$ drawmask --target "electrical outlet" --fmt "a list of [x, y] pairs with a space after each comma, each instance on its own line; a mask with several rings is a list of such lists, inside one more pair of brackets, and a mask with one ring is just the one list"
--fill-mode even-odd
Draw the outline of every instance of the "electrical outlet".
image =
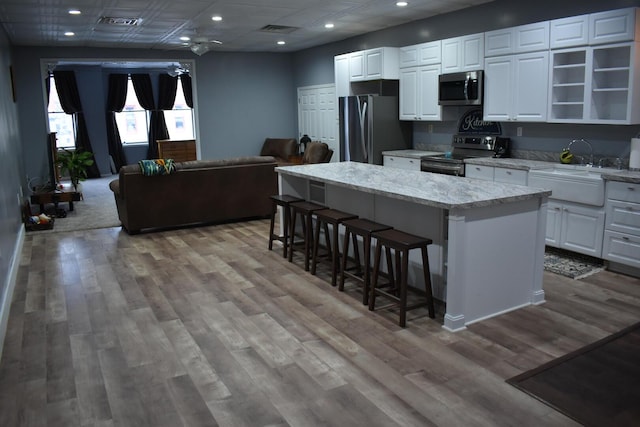
[[517, 130], [517, 136], [521, 137], [523, 134], [523, 127], [519, 126], [518, 126], [516, 130]]
[[433, 124], [429, 124], [428, 127], [428, 133], [433, 133]]

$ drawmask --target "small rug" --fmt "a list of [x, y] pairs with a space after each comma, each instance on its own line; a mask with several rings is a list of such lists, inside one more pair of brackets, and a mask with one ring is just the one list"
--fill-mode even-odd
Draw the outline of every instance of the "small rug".
[[597, 426], [636, 427], [640, 425], [640, 362], [640, 323], [636, 323], [628, 328], [522, 374], [507, 380], [507, 382], [578, 422], [586, 426]]
[[544, 262], [544, 270], [575, 279], [581, 279], [604, 269], [603, 262], [601, 259], [555, 248], [547, 247], [545, 251]]
[[[92, 179], [88, 179], [82, 182], [83, 191], [83, 200], [74, 203], [74, 211], [68, 210], [68, 203], [60, 203], [58, 206], [66, 211], [66, 216], [56, 218], [53, 229], [40, 231], [35, 231], [35, 233], [50, 233], [76, 231], [121, 226], [118, 216], [114, 197], [112, 192], [109, 188], [109, 182], [114, 179], [118, 179], [116, 175]], [[55, 215], [55, 210], [52, 204], [47, 204], [45, 209], [48, 214]], [[32, 205], [32, 210], [35, 214], [39, 213], [39, 209], [37, 205]]]

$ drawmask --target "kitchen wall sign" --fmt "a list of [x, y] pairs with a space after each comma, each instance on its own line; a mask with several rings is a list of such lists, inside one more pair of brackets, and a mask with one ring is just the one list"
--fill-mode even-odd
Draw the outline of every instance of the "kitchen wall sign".
[[487, 121], [483, 120], [483, 113], [482, 108], [474, 108], [467, 111], [462, 117], [459, 122], [458, 129], [458, 134], [467, 135], [501, 135], [502, 133], [500, 122]]

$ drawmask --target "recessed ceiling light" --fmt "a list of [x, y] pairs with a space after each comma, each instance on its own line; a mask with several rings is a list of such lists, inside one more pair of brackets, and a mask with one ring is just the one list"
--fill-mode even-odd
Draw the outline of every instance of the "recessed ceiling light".
[[70, 37], [75, 35], [75, 33], [70, 31], [66, 32], [65, 31], [64, 35]]
[[191, 38], [187, 36], [183, 36], [179, 38], [182, 41], [189, 41], [190, 39]]
[[211, 17], [212, 20], [217, 22], [222, 21], [222, 17], [217, 15], [215, 15]]
[[68, 11], [69, 14], [74, 15], [80, 15], [81, 13], [81, 11], [76, 9], [72, 9]]
[[396, 2], [396, 4], [398, 7], [404, 7], [408, 5], [408, 2], [404, 1], [400, 1]]
[[286, 43], [285, 41], [281, 40], [276, 43], [279, 45], [285, 45]]
[[326, 23], [325, 26], [325, 28], [329, 29], [334, 28], [334, 24], [332, 23]]

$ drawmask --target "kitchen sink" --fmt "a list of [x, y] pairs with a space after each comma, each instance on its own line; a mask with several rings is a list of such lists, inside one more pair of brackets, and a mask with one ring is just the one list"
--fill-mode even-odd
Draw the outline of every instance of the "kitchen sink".
[[551, 190], [552, 194], [549, 198], [560, 200], [573, 202], [596, 206], [604, 206], [604, 181], [601, 176], [603, 169], [582, 166], [568, 165], [558, 165], [550, 168], [529, 170], [528, 185], [532, 187], [536, 187]]

